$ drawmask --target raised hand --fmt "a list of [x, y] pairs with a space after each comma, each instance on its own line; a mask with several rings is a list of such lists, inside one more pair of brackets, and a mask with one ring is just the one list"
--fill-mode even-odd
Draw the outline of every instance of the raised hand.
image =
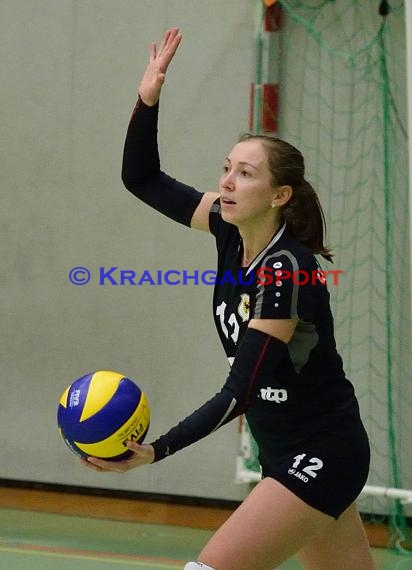
[[92, 457], [87, 459], [82, 459], [81, 462], [84, 466], [99, 472], [111, 472], [124, 473], [134, 468], [152, 463], [154, 460], [154, 450], [152, 446], [148, 444], [139, 444], [135, 442], [127, 442], [127, 448], [134, 452], [131, 457], [125, 460], [119, 461], [108, 461]]
[[165, 32], [160, 48], [157, 51], [156, 43], [153, 42], [150, 47], [150, 60], [139, 86], [139, 94], [141, 98], [146, 105], [152, 106], [156, 104], [160, 96], [160, 91], [165, 80], [166, 72], [170, 63], [173, 58], [182, 38], [178, 28], [173, 28]]

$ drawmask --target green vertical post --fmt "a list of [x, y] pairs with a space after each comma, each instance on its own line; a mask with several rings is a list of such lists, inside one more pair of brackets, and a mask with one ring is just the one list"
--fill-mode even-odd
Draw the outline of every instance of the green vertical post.
[[254, 93], [253, 124], [253, 129], [255, 133], [260, 134], [262, 130], [262, 88], [263, 90], [262, 81], [262, 68], [263, 46], [264, 39], [263, 38], [263, 26], [265, 14], [265, 8], [263, 4], [263, 0], [257, 0], [258, 4], [257, 9], [257, 13], [255, 35], [255, 58], [254, 81]]
[[[379, 39], [380, 51], [380, 65], [382, 89], [383, 119], [383, 167], [384, 189], [385, 225], [385, 245], [386, 249], [385, 262], [386, 336], [387, 354], [386, 358], [387, 368], [387, 399], [389, 452], [391, 464], [392, 483], [395, 488], [400, 488], [401, 484], [396, 449], [396, 438], [393, 376], [393, 365], [392, 361], [393, 351], [392, 308], [393, 297], [392, 232], [393, 208], [391, 185], [391, 121], [390, 117], [391, 105], [390, 80], [387, 64], [384, 36], [386, 27], [386, 20], [381, 27]], [[399, 536], [403, 536], [402, 528], [404, 519], [403, 506], [399, 499], [395, 499], [395, 505], [393, 525]]]

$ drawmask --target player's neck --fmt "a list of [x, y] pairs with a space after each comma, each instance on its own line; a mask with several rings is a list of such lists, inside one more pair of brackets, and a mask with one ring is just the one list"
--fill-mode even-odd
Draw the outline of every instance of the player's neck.
[[251, 228], [244, 227], [238, 229], [242, 239], [242, 253], [241, 266], [248, 266], [261, 251], [265, 249], [280, 228], [280, 223], [276, 223], [273, 227], [273, 220], [271, 225]]

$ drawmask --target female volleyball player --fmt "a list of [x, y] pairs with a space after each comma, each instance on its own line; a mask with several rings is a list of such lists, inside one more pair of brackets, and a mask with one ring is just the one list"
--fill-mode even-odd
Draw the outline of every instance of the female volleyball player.
[[158, 461], [207, 435], [244, 412], [259, 448], [263, 479], [203, 549], [197, 562], [188, 563], [185, 570], [271, 570], [293, 555], [297, 555], [306, 570], [375, 570], [361, 521], [354, 503], [366, 480], [369, 467], [369, 447], [352, 385], [345, 376], [340, 356], [336, 350], [327, 288], [314, 254], [330, 259], [332, 254], [324, 244], [324, 219], [316, 193], [305, 179], [303, 158], [299, 151], [284, 141], [267, 137], [246, 136], [235, 145], [225, 160], [218, 193], [201, 193], [171, 178], [160, 170], [157, 142], [158, 101], [167, 69], [181, 40], [178, 28], [165, 33], [159, 52], [152, 43], [149, 63], [140, 85], [138, 101], [129, 126], [124, 149], [123, 180], [127, 188], [140, 199], [178, 222], [214, 234], [217, 243], [218, 269], [213, 305], [217, 329], [232, 367], [222, 390], [200, 408], [152, 444], [127, 444], [134, 453], [131, 459], [115, 463], [91, 458], [83, 463], [98, 471], [124, 472], [138, 466]]

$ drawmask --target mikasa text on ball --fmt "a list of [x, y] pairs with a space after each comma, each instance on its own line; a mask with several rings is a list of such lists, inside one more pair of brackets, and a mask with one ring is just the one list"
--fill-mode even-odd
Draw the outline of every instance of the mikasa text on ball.
[[86, 374], [72, 383], [62, 394], [58, 408], [57, 420], [60, 432], [65, 442], [72, 451], [82, 457], [92, 456], [108, 460], [119, 460], [127, 458], [132, 453], [126, 446], [127, 441], [134, 441], [141, 443], [144, 439], [148, 430], [150, 421], [150, 410], [147, 398], [135, 382], [119, 373], [110, 371], [97, 371]]

